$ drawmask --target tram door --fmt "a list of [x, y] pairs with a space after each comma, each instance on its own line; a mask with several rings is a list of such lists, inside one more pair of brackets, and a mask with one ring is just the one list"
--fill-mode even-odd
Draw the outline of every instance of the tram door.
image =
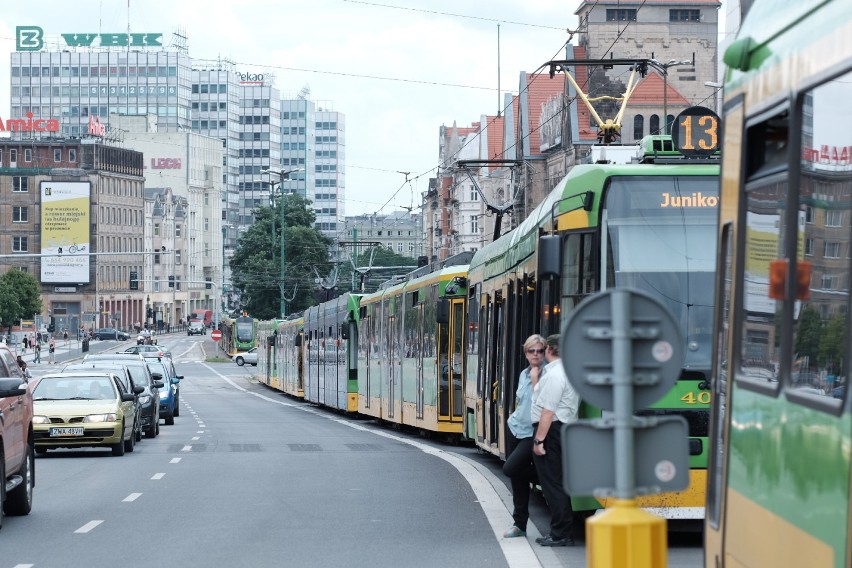
[[396, 315], [390, 315], [386, 320], [386, 343], [388, 351], [388, 357], [386, 363], [388, 371], [387, 378], [388, 383], [387, 390], [387, 412], [386, 416], [390, 419], [395, 418], [395, 409], [397, 389], [396, 390], [397, 372], [397, 357], [398, 357], [396, 341]]
[[440, 324], [439, 333], [446, 334], [446, 339], [440, 338], [440, 345], [446, 348], [445, 354], [439, 354], [439, 368], [440, 374], [438, 399], [439, 403], [439, 420], [458, 422], [462, 422], [464, 401], [463, 396], [463, 382], [465, 345], [464, 298], [450, 300], [450, 315], [448, 324]]

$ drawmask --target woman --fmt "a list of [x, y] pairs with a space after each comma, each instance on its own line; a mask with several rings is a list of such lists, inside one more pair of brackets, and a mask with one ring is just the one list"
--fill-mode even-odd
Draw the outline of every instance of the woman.
[[535, 469], [533, 463], [533, 431], [530, 414], [532, 392], [539, 379], [544, 360], [546, 341], [541, 335], [536, 334], [529, 337], [523, 345], [525, 355], [529, 365], [520, 374], [516, 395], [516, 407], [510, 416], [507, 423], [509, 429], [507, 442], [508, 448], [508, 456], [502, 471], [511, 478], [514, 511], [513, 516], [514, 524], [503, 534], [504, 538], [509, 538], [525, 536], [529, 513], [530, 485], [535, 479]]

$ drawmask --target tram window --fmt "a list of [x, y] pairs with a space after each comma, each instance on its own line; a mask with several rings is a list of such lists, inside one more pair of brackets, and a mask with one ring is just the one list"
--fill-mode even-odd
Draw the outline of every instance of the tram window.
[[789, 143], [789, 121], [788, 112], [784, 110], [769, 118], [749, 127], [747, 131], [747, 150], [749, 159], [745, 162], [747, 170], [747, 178], [751, 179], [785, 170], [787, 163]]
[[480, 304], [479, 300], [481, 284], [477, 284], [471, 287], [468, 302], [468, 331], [466, 353], [467, 351], [466, 370], [466, 380], [471, 384], [476, 384], [476, 380], [479, 369], [479, 338]]
[[[812, 263], [809, 300], [795, 302], [792, 352], [787, 364], [789, 370], [788, 397], [804, 404], [839, 412], [842, 399], [848, 396], [849, 365], [848, 340], [850, 329], [849, 298], [851, 274], [848, 250], [852, 244], [852, 229], [842, 223], [844, 211], [848, 206], [848, 192], [852, 179], [852, 149], [848, 142], [848, 133], [852, 128], [852, 111], [847, 103], [852, 95], [852, 71], [823, 83], [801, 95], [799, 103], [804, 120], [802, 124], [799, 181], [799, 219], [797, 241], [820, 240], [824, 246], [816, 246], [808, 260]], [[804, 222], [810, 208], [810, 223]]]

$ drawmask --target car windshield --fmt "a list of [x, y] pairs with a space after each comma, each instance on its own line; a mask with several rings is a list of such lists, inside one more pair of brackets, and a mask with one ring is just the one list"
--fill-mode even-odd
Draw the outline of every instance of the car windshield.
[[91, 377], [82, 376], [78, 377], [45, 377], [41, 379], [34, 389], [33, 394], [34, 400], [107, 400], [116, 398], [115, 388], [111, 380], [107, 377]]

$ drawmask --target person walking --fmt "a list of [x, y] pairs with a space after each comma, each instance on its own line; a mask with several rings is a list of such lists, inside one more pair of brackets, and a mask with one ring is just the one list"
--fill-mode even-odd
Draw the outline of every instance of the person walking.
[[23, 346], [23, 353], [26, 353], [27, 349], [29, 346], [29, 338], [25, 334], [22, 340]]
[[55, 364], [55, 351], [56, 347], [55, 338], [51, 337], [48, 347], [49, 359], [49, 364]]
[[561, 443], [561, 426], [566, 423], [575, 421], [578, 415], [579, 397], [565, 374], [560, 357], [559, 334], [548, 336], [546, 343], [545, 358], [547, 363], [532, 398], [531, 415], [534, 431], [533, 448], [534, 462], [551, 515], [550, 534], [535, 540], [538, 544], [549, 547], [562, 546], [574, 546], [573, 532], [573, 512], [570, 496], [564, 491]]
[[515, 409], [508, 418], [507, 457], [502, 470], [511, 480], [513, 504], [513, 524], [503, 535], [504, 539], [525, 536], [529, 513], [529, 503], [531, 491], [531, 483], [535, 482], [536, 474], [533, 459], [533, 428], [531, 420], [531, 402], [533, 390], [538, 383], [544, 360], [546, 341], [541, 335], [533, 334], [524, 342], [523, 347], [528, 365], [520, 374], [516, 394]]
[[34, 356], [34, 364], [37, 363], [41, 364], [41, 343], [42, 342], [38, 341], [37, 342], [33, 344]]

